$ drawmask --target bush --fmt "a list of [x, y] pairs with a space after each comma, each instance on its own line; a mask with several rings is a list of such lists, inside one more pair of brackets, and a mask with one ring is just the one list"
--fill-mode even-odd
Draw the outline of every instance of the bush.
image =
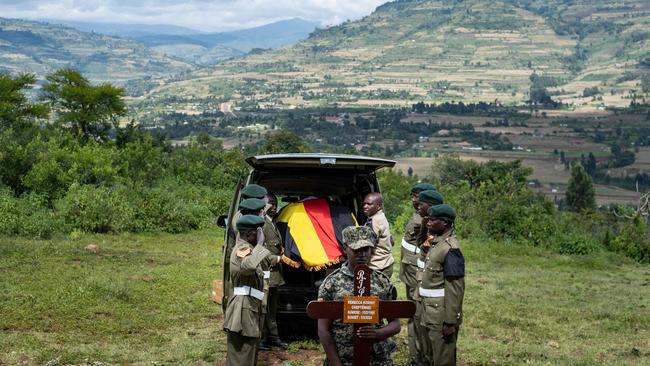
[[601, 249], [600, 245], [591, 236], [584, 234], [573, 232], [569, 230], [565, 230], [550, 238], [555, 239], [554, 243], [549, 243], [551, 247], [555, 247], [561, 254], [571, 254], [584, 255], [593, 253]]
[[127, 189], [123, 188], [98, 187], [90, 185], [81, 185], [76, 183], [71, 186], [66, 195], [55, 203], [56, 209], [64, 225], [64, 230], [68, 231], [79, 230], [86, 232], [101, 233], [115, 233], [125, 231], [131, 228], [135, 215], [135, 211]]
[[45, 197], [37, 194], [26, 194], [19, 198], [14, 197], [10, 189], [0, 189], [0, 235], [15, 236], [19, 236], [42, 239], [49, 239], [59, 226], [52, 211], [47, 207]]
[[142, 188], [138, 190], [132, 190], [130, 194], [135, 210], [134, 218], [128, 231], [144, 231], [178, 233], [196, 229], [205, 228], [212, 224], [214, 216], [208, 207], [198, 202], [186, 199], [187, 186], [167, 184], [156, 188]]
[[640, 262], [646, 263], [650, 262], [650, 241], [647, 232], [647, 224], [639, 217], [637, 217], [629, 223], [624, 224], [618, 235], [611, 240], [611, 246], [613, 250], [620, 252]]

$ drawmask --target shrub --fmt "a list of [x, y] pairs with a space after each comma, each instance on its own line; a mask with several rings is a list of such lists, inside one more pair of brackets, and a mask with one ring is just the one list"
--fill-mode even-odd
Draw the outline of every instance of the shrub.
[[45, 197], [37, 194], [26, 194], [19, 198], [14, 197], [10, 189], [0, 189], [0, 235], [17, 236], [44, 239], [50, 238], [51, 236], [59, 226], [52, 211], [47, 207]]
[[629, 257], [641, 262], [650, 262], [650, 241], [647, 232], [647, 224], [639, 217], [637, 217], [633, 220], [624, 224], [618, 235], [611, 240], [611, 246], [614, 250], [622, 253]]
[[128, 190], [123, 187], [113, 187], [82, 185], [76, 183], [71, 186], [66, 195], [55, 203], [55, 207], [63, 223], [66, 231], [79, 230], [86, 232], [103, 233], [112, 233], [126, 231], [131, 227], [135, 213], [132, 202], [128, 196]]
[[131, 199], [135, 207], [135, 214], [129, 231], [160, 231], [172, 233], [176, 233], [208, 227], [212, 222], [214, 216], [208, 207], [196, 202], [184, 198], [185, 192], [188, 187], [180, 185], [168, 185], [152, 188], [143, 188], [131, 191]]

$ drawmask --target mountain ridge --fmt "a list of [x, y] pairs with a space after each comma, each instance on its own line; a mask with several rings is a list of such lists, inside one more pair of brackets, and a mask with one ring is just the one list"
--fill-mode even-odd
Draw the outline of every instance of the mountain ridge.
[[29, 72], [40, 78], [60, 68], [72, 68], [77, 69], [94, 82], [109, 82], [121, 85], [130, 80], [146, 78], [158, 78], [188, 71], [193, 68], [191, 64], [175, 59], [160, 55], [136, 41], [93, 33], [83, 32], [70, 27], [53, 25], [46, 23], [16, 19], [0, 18], [0, 71], [12, 74]]
[[194, 71], [187, 79], [153, 89], [151, 98], [164, 97], [172, 88], [178, 98], [202, 100], [207, 93], [221, 100], [230, 100], [244, 106], [273, 105], [280, 107], [331, 105], [335, 103], [347, 105], [407, 105], [417, 100], [429, 102], [460, 101], [486, 101], [510, 104], [521, 104], [530, 99], [531, 75], [536, 74], [553, 79], [548, 88], [555, 98], [570, 104], [592, 103], [582, 99], [583, 89], [597, 86], [613, 94], [603, 96], [603, 103], [630, 103], [624, 99], [636, 88], [645, 72], [642, 61], [650, 57], [650, 3], [640, 0], [623, 0], [613, 5], [603, 0], [549, 1], [527, 0], [503, 0], [490, 3], [476, 0], [458, 1], [412, 0], [386, 3], [364, 18], [313, 32], [308, 39], [281, 49], [253, 53], [218, 66]]

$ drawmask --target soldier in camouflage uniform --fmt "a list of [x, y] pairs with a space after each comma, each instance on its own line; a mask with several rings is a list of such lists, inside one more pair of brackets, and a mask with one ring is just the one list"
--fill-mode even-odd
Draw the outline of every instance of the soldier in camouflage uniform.
[[[259, 347], [260, 351], [272, 347], [279, 347], [285, 349], [287, 348], [287, 344], [281, 341], [279, 337], [276, 319], [278, 295], [278, 287], [285, 283], [283, 278], [280, 263], [270, 267], [268, 274], [269, 287], [268, 292], [268, 298], [264, 328], [264, 338]], [[281, 235], [273, 221], [274, 218], [277, 214], [277, 197], [273, 194], [269, 192], [266, 196], [265, 221], [263, 228], [266, 243], [266, 247], [272, 254], [280, 256], [284, 254], [283, 245]]]
[[[411, 199], [414, 210], [413, 214], [406, 225], [404, 231], [404, 235], [401, 244], [401, 255], [400, 278], [405, 285], [406, 289], [406, 296], [408, 300], [414, 300], [414, 292], [417, 288], [417, 281], [416, 277], [417, 269], [417, 261], [420, 251], [418, 247], [417, 237], [420, 231], [422, 219], [418, 211], [419, 205], [419, 193], [428, 190], [435, 190], [434, 186], [428, 183], [419, 183], [411, 188]], [[409, 318], [408, 323], [408, 337], [409, 353], [411, 357], [411, 364], [417, 365], [422, 363], [420, 360], [422, 352], [421, 348], [418, 343], [418, 338], [417, 329], [414, 325], [414, 318]]]
[[281, 260], [280, 256], [271, 254], [264, 246], [264, 235], [262, 229], [264, 222], [263, 217], [252, 215], [243, 215], [236, 223], [240, 236], [230, 258], [230, 274], [232, 293], [228, 300], [223, 327], [227, 334], [227, 347], [226, 366], [247, 366], [256, 364], [257, 344], [261, 337], [261, 329], [264, 308], [266, 304], [266, 297], [264, 293], [264, 280], [263, 267], [277, 264]]
[[419, 301], [423, 310], [421, 314], [420, 323], [427, 330], [427, 334], [422, 335], [421, 341], [425, 343], [425, 348], [431, 365], [438, 366], [456, 365], [456, 345], [459, 328], [462, 321], [462, 307], [464, 291], [465, 262], [457, 239], [454, 234], [453, 226], [456, 216], [454, 209], [446, 204], [429, 207], [426, 225], [430, 237], [421, 246], [420, 258], [424, 263], [418, 283], [418, 289]]
[[[354, 291], [353, 270], [356, 265], [369, 263], [374, 245], [372, 230], [366, 226], [359, 227], [348, 227], [343, 230], [343, 239], [348, 260], [338, 269], [327, 276], [319, 288], [318, 300], [341, 300], [346, 296], [352, 296]], [[353, 324], [345, 324], [340, 320], [318, 319], [318, 335], [327, 357], [324, 365], [341, 365], [350, 366], [353, 362]], [[398, 319], [388, 319], [388, 325], [378, 324], [361, 327], [358, 333], [359, 337], [374, 340], [370, 354], [371, 366], [385, 366], [394, 365], [390, 354], [396, 350], [396, 343], [390, 337], [400, 332], [400, 324]], [[371, 277], [371, 295], [377, 296], [382, 300], [396, 300], [396, 290], [392, 285], [389, 278], [380, 271], [373, 271]]]

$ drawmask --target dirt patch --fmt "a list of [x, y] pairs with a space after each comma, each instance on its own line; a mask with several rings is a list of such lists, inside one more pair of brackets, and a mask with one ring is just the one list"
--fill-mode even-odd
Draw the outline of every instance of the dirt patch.
[[311, 366], [322, 365], [325, 357], [324, 353], [320, 350], [299, 349], [301, 350], [293, 351], [289, 350], [285, 351], [274, 350], [266, 352], [260, 352], [258, 356], [258, 365], [265, 366], [279, 366], [292, 365]]

